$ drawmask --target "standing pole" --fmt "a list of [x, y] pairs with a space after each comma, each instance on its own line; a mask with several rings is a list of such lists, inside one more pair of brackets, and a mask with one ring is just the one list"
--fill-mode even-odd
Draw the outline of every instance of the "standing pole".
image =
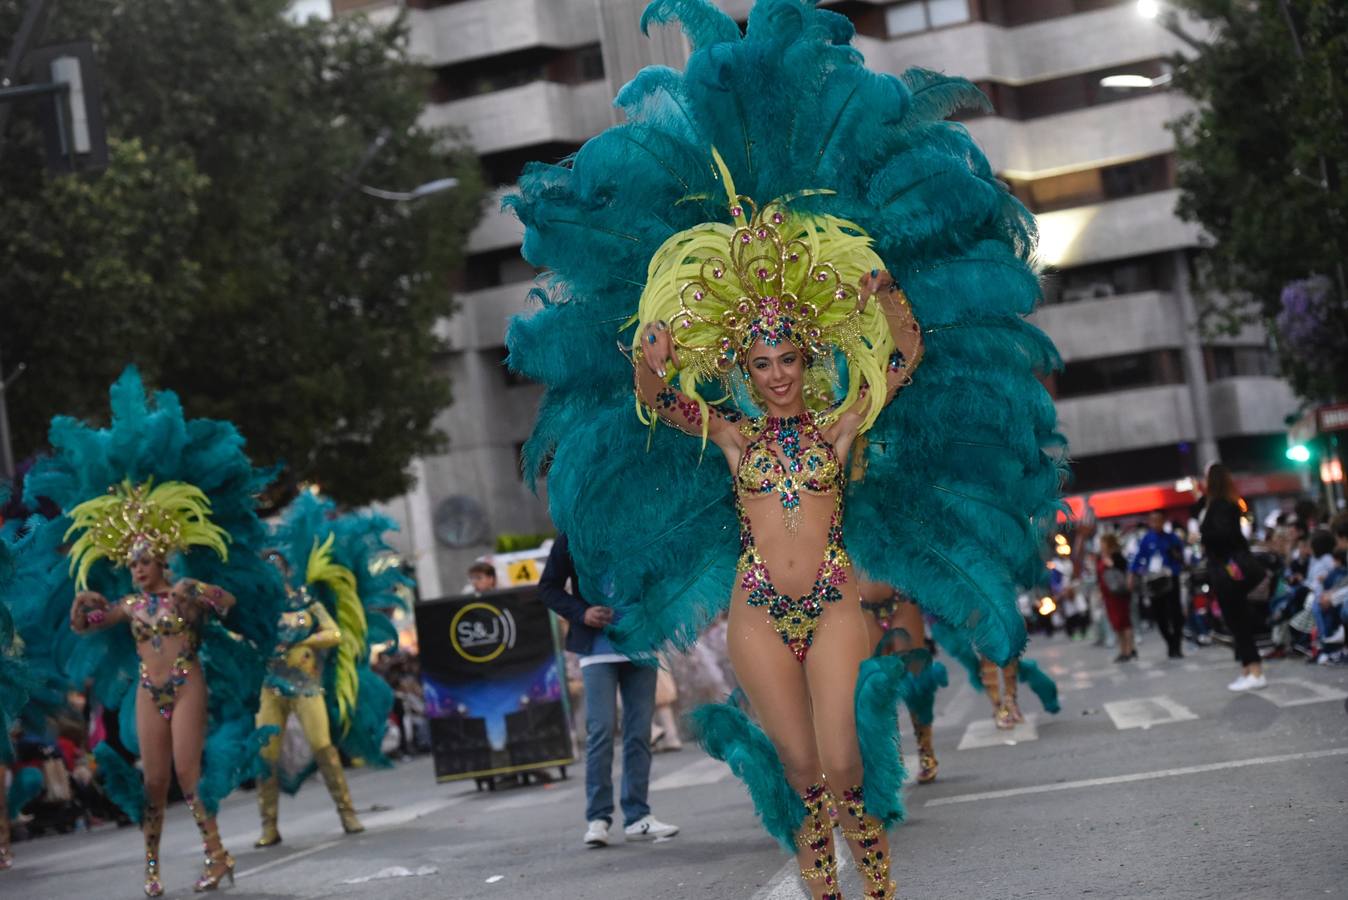
[[[13, 379], [5, 379], [2, 359], [0, 359], [0, 479], [12, 481], [15, 476], [15, 465], [13, 454], [7, 407], [7, 386]], [[21, 368], [14, 377], [21, 373]]]
[[[46, 0], [31, 0], [0, 69], [0, 89], [11, 87], [17, 74], [22, 60], [33, 42], [40, 38], [49, 8]], [[15, 469], [7, 407], [7, 381], [5, 377], [2, 358], [0, 361], [0, 476], [7, 480], [14, 479]], [[5, 128], [9, 113], [9, 104], [0, 102], [0, 156], [3, 155]]]

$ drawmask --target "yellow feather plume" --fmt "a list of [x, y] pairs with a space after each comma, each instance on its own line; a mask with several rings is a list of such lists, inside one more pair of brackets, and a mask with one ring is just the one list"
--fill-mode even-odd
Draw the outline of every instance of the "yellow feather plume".
[[351, 728], [350, 712], [356, 703], [358, 688], [357, 662], [368, 652], [368, 627], [364, 609], [357, 592], [357, 578], [350, 569], [333, 561], [332, 556], [335, 534], [330, 534], [321, 544], [316, 540], [307, 562], [305, 579], [308, 584], [322, 583], [328, 586], [336, 597], [336, 619], [342, 636], [336, 650], [335, 690], [342, 736]]

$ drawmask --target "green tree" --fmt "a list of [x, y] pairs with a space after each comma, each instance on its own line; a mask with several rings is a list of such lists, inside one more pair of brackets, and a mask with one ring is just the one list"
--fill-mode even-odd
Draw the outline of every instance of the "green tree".
[[[1348, 146], [1348, 6], [1341, 0], [1286, 0], [1301, 52], [1278, 0], [1174, 0], [1174, 4], [1208, 25], [1212, 34], [1190, 58], [1177, 61], [1176, 86], [1197, 101], [1199, 108], [1173, 123], [1179, 158], [1180, 216], [1202, 225], [1211, 241], [1199, 267], [1206, 324], [1213, 330], [1233, 329], [1250, 320], [1264, 323], [1277, 337], [1285, 370], [1298, 393], [1311, 401], [1348, 395], [1348, 297], [1344, 297], [1343, 270], [1348, 251], [1348, 192], [1343, 179]], [[1328, 328], [1334, 335], [1321, 346], [1338, 347], [1337, 360], [1312, 358], [1278, 332], [1284, 286], [1318, 276], [1330, 285]]]
[[[90, 37], [100, 56], [112, 162], [100, 176], [63, 177], [44, 171], [37, 131], [25, 107], [11, 118], [0, 181], [0, 356], [29, 366], [9, 397], [17, 457], [40, 451], [51, 414], [97, 415], [106, 405], [106, 388], [127, 362], [139, 365], [150, 382], [178, 392], [191, 415], [231, 419], [242, 429], [257, 462], [284, 463], [283, 488], [314, 481], [339, 501], [357, 504], [394, 495], [408, 487], [407, 462], [443, 446], [434, 418], [452, 400], [435, 322], [452, 311], [449, 278], [478, 214], [484, 187], [476, 160], [453, 135], [420, 127], [429, 74], [407, 57], [405, 27], [352, 18], [298, 24], [284, 18], [285, 0], [63, 0], [46, 31], [47, 42]], [[361, 192], [357, 181], [402, 191], [441, 177], [458, 177], [459, 188], [409, 205], [375, 199]], [[24, 3], [0, 0], [0, 34], [10, 34]]]

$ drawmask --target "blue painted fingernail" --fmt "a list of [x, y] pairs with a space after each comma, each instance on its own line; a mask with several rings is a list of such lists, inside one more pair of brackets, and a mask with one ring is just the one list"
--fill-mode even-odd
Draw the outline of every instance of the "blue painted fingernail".
[[879, 273], [879, 269], [872, 269], [870, 273], [872, 277], [877, 277]]
[[652, 344], [656, 343], [656, 337], [652, 334], [648, 336], [648, 342]]

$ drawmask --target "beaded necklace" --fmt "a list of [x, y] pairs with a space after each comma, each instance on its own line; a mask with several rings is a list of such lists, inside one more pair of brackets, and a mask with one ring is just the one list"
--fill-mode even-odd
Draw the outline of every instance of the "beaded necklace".
[[[756, 436], [745, 452], [745, 464], [759, 474], [753, 489], [759, 494], [776, 493], [781, 501], [786, 529], [793, 534], [798, 530], [801, 516], [801, 491], [826, 492], [836, 476], [836, 464], [825, 449], [827, 444], [811, 413], [807, 411], [792, 417], [768, 417], [748, 424]], [[780, 449], [780, 455], [771, 449], [774, 445]]]

